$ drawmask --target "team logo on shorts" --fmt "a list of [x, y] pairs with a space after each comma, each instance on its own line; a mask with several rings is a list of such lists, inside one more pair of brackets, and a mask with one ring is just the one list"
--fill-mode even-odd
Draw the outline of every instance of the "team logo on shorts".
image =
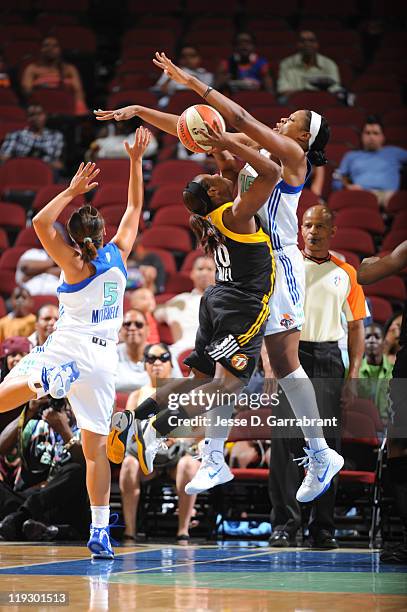
[[236, 370], [241, 371], [242, 371], [247, 367], [248, 363], [248, 358], [245, 354], [241, 353], [238, 353], [233, 356], [231, 360], [231, 364]]
[[291, 328], [295, 323], [295, 322], [293, 318], [290, 314], [287, 313], [283, 314], [279, 324], [287, 329]]

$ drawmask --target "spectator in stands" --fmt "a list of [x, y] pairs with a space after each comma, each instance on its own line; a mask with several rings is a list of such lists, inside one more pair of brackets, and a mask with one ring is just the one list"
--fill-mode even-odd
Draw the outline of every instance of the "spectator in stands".
[[0, 482], [0, 539], [11, 541], [26, 539], [33, 540], [80, 539], [86, 536], [89, 519], [89, 507], [86, 491], [86, 476], [85, 463], [80, 440], [80, 435], [74, 415], [66, 399], [57, 400], [47, 396], [39, 400], [33, 400], [28, 403], [21, 414], [4, 429], [0, 436], [0, 454], [4, 455], [10, 452], [20, 439], [18, 447], [22, 463], [21, 476], [12, 490]]
[[32, 347], [28, 337], [22, 336], [11, 336], [2, 342], [0, 349], [0, 383], [4, 378], [17, 364], [22, 358], [30, 352]]
[[73, 94], [75, 102], [75, 115], [82, 115], [88, 113], [80, 74], [74, 65], [63, 61], [61, 48], [57, 39], [52, 36], [47, 36], [42, 42], [40, 56], [38, 60], [27, 65], [22, 74], [21, 81], [21, 86], [23, 93], [27, 98], [31, 95], [33, 91], [40, 89], [57, 89], [69, 91]]
[[386, 321], [383, 332], [384, 334], [384, 354], [390, 363], [393, 364], [395, 363], [397, 354], [400, 348], [400, 337], [402, 321], [402, 311], [397, 311], [399, 312], [394, 313], [392, 317]]
[[55, 329], [56, 323], [59, 317], [59, 312], [58, 307], [53, 304], [45, 304], [37, 311], [37, 320], [35, 326], [35, 331], [28, 338], [28, 339], [33, 347], [38, 346], [42, 346], [50, 335]]
[[154, 344], [160, 342], [158, 326], [153, 314], [156, 307], [156, 301], [153, 292], [147, 288], [139, 288], [131, 293], [130, 302], [131, 308], [143, 312], [147, 321], [149, 332], [147, 339], [147, 344]]
[[253, 90], [261, 89], [272, 92], [273, 86], [269, 66], [267, 59], [258, 55], [256, 51], [256, 44], [254, 36], [247, 32], [242, 32], [236, 35], [234, 42], [234, 54], [227, 59], [221, 62], [217, 71], [215, 88], [222, 90], [227, 89], [230, 91]]
[[[209, 86], [213, 84], [213, 74], [202, 67], [202, 59], [199, 51], [194, 45], [186, 45], [181, 48], [178, 60], [178, 64], [189, 74], [198, 78]], [[152, 90], [161, 96], [159, 103], [159, 106], [163, 107], [168, 105], [171, 96], [178, 91], [187, 89], [187, 88], [173, 81], [164, 72], [153, 87]]]
[[25, 288], [21, 286], [17, 286], [13, 291], [11, 297], [11, 303], [12, 309], [10, 313], [0, 319], [0, 342], [2, 342], [7, 338], [14, 336], [29, 336], [35, 329], [36, 317], [32, 310], [32, 301], [30, 292]]
[[137, 237], [127, 263], [128, 273], [127, 289], [136, 289], [140, 287], [144, 287], [149, 289], [155, 294], [161, 293], [165, 290], [166, 274], [165, 269], [162, 261], [159, 255], [145, 248], [139, 236]]
[[21, 256], [17, 264], [16, 273], [16, 282], [28, 290], [31, 295], [55, 295], [60, 282], [60, 269], [42, 248], [31, 248], [24, 252]]
[[[114, 122], [108, 124], [100, 130], [98, 136], [90, 145], [85, 157], [86, 161], [95, 161], [98, 159], [116, 159], [127, 158], [127, 154], [122, 141], [127, 140], [133, 147], [135, 136], [135, 131], [143, 122], [137, 118], [133, 118], [130, 122]], [[142, 158], [154, 157], [158, 149], [158, 141], [152, 133], [151, 138], [148, 146]]]
[[382, 327], [377, 323], [373, 322], [372, 324], [365, 327], [365, 355], [362, 361], [359, 373], [359, 379], [364, 379], [359, 381], [358, 392], [359, 397], [372, 399], [378, 408], [381, 418], [387, 422], [388, 416], [388, 382], [392, 376], [393, 365], [384, 354], [384, 337]]
[[148, 325], [145, 315], [140, 311], [133, 309], [129, 309], [124, 315], [122, 328], [120, 336], [124, 341], [117, 346], [119, 362], [116, 374], [116, 391], [123, 392], [130, 392], [143, 386], [148, 384], [149, 379], [144, 367], [143, 357], [149, 331]]
[[[166, 471], [169, 477], [176, 482], [176, 487], [178, 498], [178, 521], [177, 542], [185, 542], [189, 541], [189, 527], [193, 512], [196, 495], [187, 495], [184, 490], [186, 485], [199, 469], [199, 463], [188, 454], [184, 454], [186, 446], [180, 438], [167, 440], [168, 451], [159, 452], [155, 460], [154, 471], [148, 476], [142, 475], [137, 457], [137, 449], [133, 440], [128, 446], [126, 456], [122, 464], [120, 475], [120, 487], [125, 525], [124, 541], [135, 542], [137, 512], [140, 495], [140, 481], [147, 481]], [[156, 390], [158, 379], [170, 378], [172, 370], [171, 355], [168, 345], [161, 343], [146, 345], [144, 352], [144, 364], [148, 379], [148, 384], [130, 394], [126, 408], [133, 411], [144, 400], [152, 395]]]
[[333, 93], [342, 91], [340, 76], [337, 64], [329, 58], [319, 53], [318, 54], [319, 44], [316, 35], [310, 31], [304, 30], [299, 33], [299, 39], [297, 45], [298, 52], [282, 60], [279, 67], [279, 72], [277, 84], [277, 91], [282, 103], [286, 102], [287, 98], [295, 92], [306, 90], [310, 91], [327, 90]]
[[164, 304], [157, 307], [155, 313], [155, 317], [158, 322], [164, 322], [168, 324], [171, 330], [174, 342], [171, 348], [174, 356], [177, 356], [181, 352], [194, 346], [196, 334], [199, 324], [199, 307], [202, 295], [209, 286], [215, 283], [215, 265], [212, 257], [200, 256], [194, 261], [190, 276], [193, 282], [194, 286], [191, 292], [185, 292], [174, 297]]
[[[394, 146], [385, 146], [385, 136], [382, 123], [377, 117], [369, 116], [362, 130], [361, 137], [362, 149], [346, 153], [341, 161], [334, 178], [341, 181], [344, 188], [355, 191], [366, 190], [373, 192], [377, 197], [381, 207], [385, 207], [392, 194], [399, 189], [401, 180], [400, 173], [403, 164], [407, 163], [407, 150]], [[335, 180], [334, 187], [339, 188], [340, 184]]]
[[0, 150], [0, 161], [3, 162], [11, 158], [26, 157], [38, 158], [47, 163], [53, 168], [55, 177], [58, 178], [59, 174], [63, 167], [61, 158], [64, 144], [64, 137], [59, 131], [47, 129], [46, 124], [47, 116], [41, 106], [37, 105], [30, 105], [27, 110], [27, 127], [23, 129], [8, 133], [5, 138]]

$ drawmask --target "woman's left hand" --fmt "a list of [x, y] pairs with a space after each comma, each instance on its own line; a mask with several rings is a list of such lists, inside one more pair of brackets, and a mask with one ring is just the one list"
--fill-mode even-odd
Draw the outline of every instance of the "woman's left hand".
[[82, 161], [79, 167], [77, 172], [74, 177], [73, 177], [67, 190], [72, 197], [76, 197], [77, 196], [88, 192], [98, 186], [98, 182], [92, 182], [95, 177], [99, 174], [100, 170], [96, 168], [96, 164], [90, 162], [85, 165]]
[[133, 160], [141, 159], [147, 148], [150, 142], [151, 138], [151, 132], [146, 128], [142, 126], [136, 129], [135, 136], [135, 141], [133, 145], [130, 145], [126, 140], [124, 143], [125, 148], [130, 158]]
[[164, 52], [156, 52], [155, 57], [157, 58], [153, 59], [153, 63], [158, 67], [163, 70], [166, 75], [174, 81], [178, 83], [183, 85], [187, 85], [190, 75], [183, 70], [177, 66], [166, 56]]
[[196, 131], [203, 137], [198, 144], [202, 144], [206, 146], [210, 146], [214, 149], [221, 150], [227, 149], [230, 143], [230, 140], [226, 132], [222, 131], [218, 123], [214, 120], [213, 128], [208, 122], [204, 122], [206, 130], [202, 129]]

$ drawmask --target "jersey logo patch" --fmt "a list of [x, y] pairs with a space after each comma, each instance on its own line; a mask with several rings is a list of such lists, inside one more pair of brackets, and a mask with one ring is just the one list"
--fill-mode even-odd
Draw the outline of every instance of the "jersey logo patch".
[[231, 364], [236, 370], [241, 371], [242, 371], [247, 367], [248, 363], [248, 356], [242, 353], [238, 353], [233, 356], [231, 360]]
[[339, 275], [335, 275], [334, 279], [334, 283], [336, 287], [338, 287], [340, 283], [341, 279]]
[[295, 322], [291, 315], [287, 313], [283, 314], [281, 319], [279, 324], [287, 329], [291, 328], [295, 323]]

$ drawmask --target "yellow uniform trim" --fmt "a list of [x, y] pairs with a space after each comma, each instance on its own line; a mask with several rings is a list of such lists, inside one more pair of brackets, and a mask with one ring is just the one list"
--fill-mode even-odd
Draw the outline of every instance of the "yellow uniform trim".
[[265, 242], [271, 245], [269, 236], [261, 228], [254, 233], [248, 234], [239, 234], [232, 231], [225, 227], [223, 223], [223, 214], [225, 210], [233, 206], [233, 201], [222, 205], [209, 213], [206, 218], [210, 220], [216, 228], [217, 227], [223, 235], [235, 241], [243, 243], [261, 243]]

